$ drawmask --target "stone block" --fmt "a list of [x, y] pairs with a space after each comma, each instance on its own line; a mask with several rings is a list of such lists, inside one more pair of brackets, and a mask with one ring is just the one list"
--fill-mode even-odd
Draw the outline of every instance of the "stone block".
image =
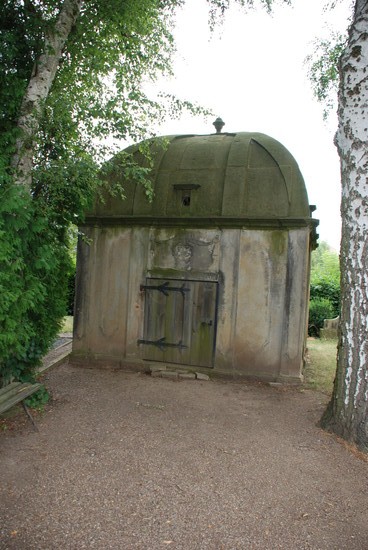
[[178, 373], [179, 379], [196, 379], [196, 377], [195, 373], [185, 372], [187, 373]]
[[166, 370], [166, 366], [158, 365], [151, 365], [150, 368], [151, 373], [158, 371], [164, 371]]
[[202, 373], [196, 372], [198, 373], [194, 373], [196, 374], [196, 378], [199, 380], [203, 380], [207, 381], [211, 379], [210, 378], [208, 375]]
[[323, 339], [329, 339], [336, 340], [338, 337], [338, 333], [337, 329], [333, 329], [322, 328], [324, 329], [320, 329], [320, 338]]
[[164, 370], [166, 371], [161, 371], [161, 373], [160, 373], [162, 378], [177, 379], [178, 377], [178, 373], [174, 371], [170, 371]]
[[166, 371], [162, 371], [156, 370], [155, 371], [151, 371], [151, 376], [154, 377], [162, 377], [162, 373]]

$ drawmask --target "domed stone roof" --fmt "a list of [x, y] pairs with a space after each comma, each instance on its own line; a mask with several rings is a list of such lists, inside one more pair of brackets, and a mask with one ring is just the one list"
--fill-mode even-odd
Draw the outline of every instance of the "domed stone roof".
[[[208, 135], [176, 135], [150, 141], [150, 149], [154, 159], [154, 166], [150, 176], [154, 191], [153, 202], [148, 202], [143, 186], [133, 181], [124, 180], [119, 165], [119, 153], [112, 161], [106, 177], [122, 185], [126, 198], [106, 197], [105, 203], [99, 202], [89, 217], [119, 219], [124, 223], [144, 221], [150, 223], [155, 220], [168, 223], [181, 219], [182, 224], [211, 220], [217, 223], [250, 223], [275, 221], [310, 220], [310, 210], [304, 181], [295, 159], [283, 145], [269, 136], [259, 133], [240, 132], [236, 133], [220, 133]], [[124, 150], [133, 154], [142, 167], [148, 165], [136, 145]]]

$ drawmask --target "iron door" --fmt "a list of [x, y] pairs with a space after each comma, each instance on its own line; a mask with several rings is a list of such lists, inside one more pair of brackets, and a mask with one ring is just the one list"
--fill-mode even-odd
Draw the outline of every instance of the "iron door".
[[209, 281], [187, 281], [171, 279], [147, 278], [146, 285], [141, 287], [145, 292], [144, 338], [138, 342], [144, 346], [144, 359], [148, 360], [206, 367], [213, 367], [215, 349], [218, 282]]

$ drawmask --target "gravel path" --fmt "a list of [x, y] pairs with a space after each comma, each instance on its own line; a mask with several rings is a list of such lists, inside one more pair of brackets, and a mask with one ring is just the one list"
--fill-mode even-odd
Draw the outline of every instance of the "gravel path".
[[37, 418], [38, 434], [28, 423], [1, 434], [0, 548], [23, 550], [136, 549], [153, 550], [165, 548], [187, 550], [253, 549], [272, 550], [335, 549], [368, 550], [368, 465], [315, 425], [325, 405], [325, 398], [313, 392], [234, 382], [175, 381], [119, 371], [79, 368], [64, 364], [47, 372], [47, 384], [53, 394], [53, 402], [44, 415]]

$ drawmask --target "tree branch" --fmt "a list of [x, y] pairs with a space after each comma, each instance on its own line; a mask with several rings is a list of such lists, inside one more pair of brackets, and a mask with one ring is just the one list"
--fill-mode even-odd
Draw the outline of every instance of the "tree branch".
[[[16, 144], [16, 151], [12, 160], [12, 166], [14, 170], [14, 184], [30, 186], [32, 181], [32, 174], [35, 139], [39, 126], [44, 104], [48, 96], [50, 89], [55, 78], [61, 55], [71, 31], [79, 15], [84, 0], [64, 0], [54, 25], [47, 34], [44, 44], [43, 53], [36, 59], [30, 80], [22, 102], [21, 113], [17, 124], [20, 134]], [[32, 5], [31, 1], [27, 0], [28, 5]]]

